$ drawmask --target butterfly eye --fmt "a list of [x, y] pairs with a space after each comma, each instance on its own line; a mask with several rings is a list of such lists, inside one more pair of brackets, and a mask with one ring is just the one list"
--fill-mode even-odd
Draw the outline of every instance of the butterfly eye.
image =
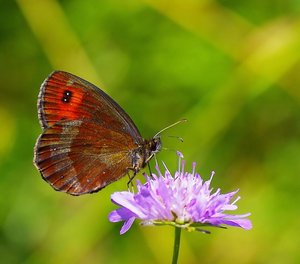
[[156, 137], [158, 138], [153, 138], [152, 144], [150, 146], [151, 152], [155, 152], [155, 153], [161, 150], [161, 141], [160, 137]]
[[62, 102], [67, 103], [69, 103], [71, 99], [72, 95], [72, 92], [69, 90], [65, 90], [63, 94], [62, 101]]

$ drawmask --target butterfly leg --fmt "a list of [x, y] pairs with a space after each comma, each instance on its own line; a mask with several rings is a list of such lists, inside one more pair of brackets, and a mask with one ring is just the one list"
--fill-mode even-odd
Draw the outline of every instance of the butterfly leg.
[[154, 152], [148, 159], [146, 162], [148, 166], [149, 172], [150, 179], [151, 178], [153, 178], [151, 169], [150, 165], [150, 161], [153, 156], [155, 160], [155, 167], [159, 165], [158, 164], [157, 158]]
[[[128, 168], [127, 173], [129, 179], [127, 183], [127, 187], [129, 190], [131, 184], [132, 189], [134, 187], [133, 182], [132, 182], [135, 177], [137, 173], [137, 171], [133, 168]], [[129, 170], [133, 171], [133, 175], [131, 176], [129, 172]]]
[[147, 163], [149, 171], [149, 175], [152, 179], [153, 178], [151, 168], [149, 163]]

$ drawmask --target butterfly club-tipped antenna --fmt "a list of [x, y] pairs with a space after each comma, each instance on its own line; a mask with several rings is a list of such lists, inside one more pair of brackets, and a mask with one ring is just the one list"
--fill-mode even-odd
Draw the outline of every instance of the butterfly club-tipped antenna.
[[[154, 136], [151, 142], [153, 146], [153, 150], [152, 154], [149, 158], [149, 161], [153, 155], [154, 155], [162, 149], [161, 139], [160, 135], [165, 131], [177, 125], [187, 121], [187, 119], [182, 119], [164, 128], [154, 135]], [[181, 137], [173, 136], [168, 136], [170, 137], [174, 137], [183, 142], [183, 139]]]
[[[182, 119], [166, 127], [158, 132], [153, 138], [155, 139], [157, 138], [160, 142], [160, 134], [165, 131], [175, 126], [184, 122], [187, 122], [187, 119]], [[166, 136], [170, 138], [175, 138], [181, 142], [183, 142], [183, 138], [178, 136], [168, 135]], [[175, 149], [172, 149], [160, 146], [160, 149], [171, 151], [177, 152], [176, 151]]]
[[[162, 148], [160, 136], [161, 133], [179, 124], [187, 121], [187, 119], [182, 119], [168, 126], [156, 133], [152, 139], [148, 141], [146, 141], [146, 145], [145, 149], [146, 149], [148, 153], [145, 160], [143, 160], [143, 164], [138, 164], [138, 166], [137, 167], [133, 166], [132, 168], [128, 168], [128, 172], [127, 172], [129, 179], [127, 183], [127, 187], [130, 188], [130, 184], [133, 188], [133, 186], [132, 182], [139, 170], [147, 165], [150, 173], [150, 178], [152, 175], [151, 169], [149, 163], [153, 156], [155, 159], [157, 165], [159, 163], [158, 162], [156, 158], [156, 153], [158, 153]], [[183, 141], [182, 137], [170, 136], [176, 138], [180, 140], [181, 141]], [[129, 170], [133, 171], [133, 175], [128, 174]], [[140, 159], [141, 158], [139, 155], [139, 158], [137, 157], [135, 158]]]
[[[155, 154], [159, 152], [162, 148], [161, 140], [160, 137], [161, 133], [179, 124], [187, 121], [187, 119], [182, 119], [164, 128], [157, 133], [156, 133], [152, 139], [147, 142], [148, 147], [146, 148], [150, 150], [150, 153], [144, 163], [145, 164], [149, 162], [153, 156], [156, 158]], [[182, 138], [178, 137], [178, 139], [182, 141]]]
[[[187, 119], [182, 119], [164, 128], [157, 133], [155, 134], [153, 138], [158, 138], [161, 133], [175, 126], [184, 122], [187, 122]], [[177, 139], [183, 139], [181, 138], [177, 137], [179, 138]]]
[[182, 142], [184, 141], [182, 137], [172, 135], [168, 135], [167, 137], [174, 138]]
[[[187, 119], [182, 119], [164, 128], [154, 135], [152, 139], [148, 142], [149, 144], [149, 149], [151, 150], [151, 154], [146, 161], [146, 163], [154, 156], [155, 158], [155, 154], [159, 152], [162, 148], [162, 145], [160, 135], [165, 131], [177, 125], [187, 121]], [[183, 139], [179, 137], [175, 137], [181, 141], [183, 141]], [[172, 135], [171, 137], [173, 137]]]

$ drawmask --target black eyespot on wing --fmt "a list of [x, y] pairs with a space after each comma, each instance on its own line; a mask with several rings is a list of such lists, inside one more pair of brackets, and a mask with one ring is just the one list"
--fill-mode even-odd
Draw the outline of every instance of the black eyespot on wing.
[[68, 90], [65, 90], [62, 97], [62, 102], [65, 103], [69, 103], [72, 97], [72, 91]]

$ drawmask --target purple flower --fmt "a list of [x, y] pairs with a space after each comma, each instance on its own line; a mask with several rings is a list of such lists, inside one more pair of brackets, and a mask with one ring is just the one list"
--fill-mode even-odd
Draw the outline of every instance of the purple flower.
[[109, 221], [114, 222], [125, 221], [119, 233], [124, 234], [131, 226], [136, 218], [142, 219], [142, 225], [170, 225], [183, 228], [191, 231], [196, 230], [208, 233], [208, 231], [198, 228], [204, 226], [210, 226], [223, 227], [222, 225], [236, 226], [248, 230], [252, 228], [252, 224], [250, 220], [246, 218], [251, 214], [233, 215], [224, 213], [224, 211], [232, 211], [237, 209], [236, 203], [241, 197], [237, 197], [235, 200], [231, 201], [239, 190], [222, 195], [220, 188], [213, 192], [210, 184], [215, 173], [212, 172], [210, 179], [205, 182], [195, 170], [197, 164], [193, 162], [193, 168], [191, 173], [184, 171], [184, 162], [182, 154], [178, 152], [179, 160], [179, 166], [173, 177], [164, 163], [164, 175], [162, 174], [158, 165], [156, 167], [157, 175], [152, 173], [152, 177], [145, 175], [146, 179], [146, 183], [142, 184], [137, 180], [137, 192], [135, 193], [130, 191], [116, 192], [111, 195], [111, 201], [121, 207], [109, 213]]

